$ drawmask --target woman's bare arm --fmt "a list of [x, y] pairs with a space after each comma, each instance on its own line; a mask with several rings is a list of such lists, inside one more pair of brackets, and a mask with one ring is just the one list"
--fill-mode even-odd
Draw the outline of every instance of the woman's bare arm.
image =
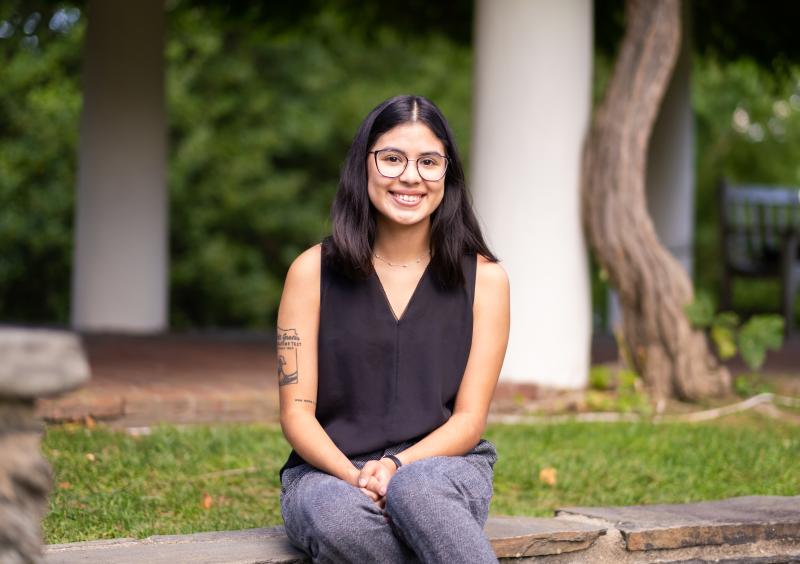
[[278, 312], [277, 347], [280, 411], [280, 421], [284, 435], [295, 450], [306, 462], [355, 486], [359, 472], [349, 460], [333, 442], [315, 417], [317, 394], [317, 344], [319, 325], [320, 299], [320, 245], [316, 245], [303, 253], [295, 260], [288, 271]]
[[[448, 421], [415, 444], [397, 455], [403, 464], [433, 456], [453, 456], [466, 454], [477, 444], [485, 428], [490, 404], [499, 376], [507, 346], [510, 326], [510, 289], [507, 275], [501, 266], [478, 256], [475, 296], [473, 307], [473, 329], [472, 344], [465, 372], [457, 395], [453, 413]], [[375, 491], [384, 496], [386, 485], [396, 469], [391, 461], [385, 459], [375, 463], [369, 463], [362, 469], [361, 478], [375, 477], [377, 484]]]

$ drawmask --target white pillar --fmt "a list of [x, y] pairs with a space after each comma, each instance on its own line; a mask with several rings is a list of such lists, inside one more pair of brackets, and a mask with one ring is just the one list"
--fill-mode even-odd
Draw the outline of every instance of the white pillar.
[[593, 39], [592, 0], [510, 0], [476, 0], [474, 116], [471, 163], [475, 206], [492, 249], [498, 254], [510, 278], [512, 307], [510, 342], [501, 376], [504, 381], [527, 382], [562, 388], [582, 388], [587, 380], [590, 353], [591, 317], [588, 260], [580, 219], [580, 175], [582, 146], [590, 118]]
[[84, 96], [80, 130], [72, 299], [72, 325], [81, 330], [109, 330], [144, 332], [163, 330], [167, 326], [168, 250], [166, 168], [166, 122], [163, 57], [165, 28], [163, 0], [88, 0], [88, 30], [84, 54], [83, 81]]
[[[682, 42], [675, 68], [656, 120], [649, 144], [646, 177], [646, 194], [648, 211], [660, 241], [685, 269], [691, 278], [693, 271], [693, 259], [695, 175], [694, 157], [695, 145], [695, 128], [691, 97], [691, 60], [690, 27], [684, 19]], [[609, 328], [621, 322], [621, 311], [616, 292], [610, 291], [609, 296]], [[685, 18], [689, 10], [683, 10]]]

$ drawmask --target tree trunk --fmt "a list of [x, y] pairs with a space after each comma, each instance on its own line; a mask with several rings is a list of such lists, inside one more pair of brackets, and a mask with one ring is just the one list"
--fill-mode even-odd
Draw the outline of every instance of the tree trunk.
[[659, 242], [646, 208], [645, 181], [647, 146], [655, 119], [677, 58], [680, 40], [680, 0], [626, 0], [627, 29], [603, 102], [596, 111], [584, 150], [582, 198], [584, 227], [599, 264], [607, 271], [611, 283], [618, 292], [622, 309], [624, 339], [634, 369], [642, 376], [656, 399], [675, 397], [692, 400], [723, 394], [730, 388], [730, 376], [709, 351], [705, 334], [692, 328], [683, 311], [683, 306], [693, 300], [693, 288], [686, 272], [678, 262]]

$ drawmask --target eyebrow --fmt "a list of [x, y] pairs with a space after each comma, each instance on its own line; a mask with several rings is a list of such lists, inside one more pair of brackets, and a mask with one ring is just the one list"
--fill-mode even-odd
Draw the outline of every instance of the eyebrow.
[[[401, 149], [394, 147], [388, 146], [381, 149], [377, 149], [376, 151], [380, 151], [389, 150], [398, 152], [402, 154], [407, 157], [407, 153]], [[420, 157], [434, 155], [443, 157], [446, 156], [436, 151], [426, 151], [418, 154]]]

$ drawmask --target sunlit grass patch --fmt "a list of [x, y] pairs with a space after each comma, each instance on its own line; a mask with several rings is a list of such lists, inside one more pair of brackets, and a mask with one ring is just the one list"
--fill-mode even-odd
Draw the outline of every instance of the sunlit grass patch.
[[[702, 424], [603, 423], [562, 423], [550, 425], [491, 425], [485, 436], [498, 446], [499, 460], [495, 467], [495, 492], [492, 514], [552, 515], [553, 508], [571, 505], [614, 505], [652, 503], [676, 503], [744, 495], [800, 495], [800, 430], [796, 425], [769, 420], [757, 414], [747, 413]], [[104, 538], [129, 537], [280, 525], [278, 472], [290, 450], [277, 427], [261, 425], [161, 426], [141, 438], [99, 427], [63, 426], [49, 428], [42, 448], [55, 469], [55, 487], [51, 500], [51, 511], [44, 523], [47, 543], [55, 543]]]

